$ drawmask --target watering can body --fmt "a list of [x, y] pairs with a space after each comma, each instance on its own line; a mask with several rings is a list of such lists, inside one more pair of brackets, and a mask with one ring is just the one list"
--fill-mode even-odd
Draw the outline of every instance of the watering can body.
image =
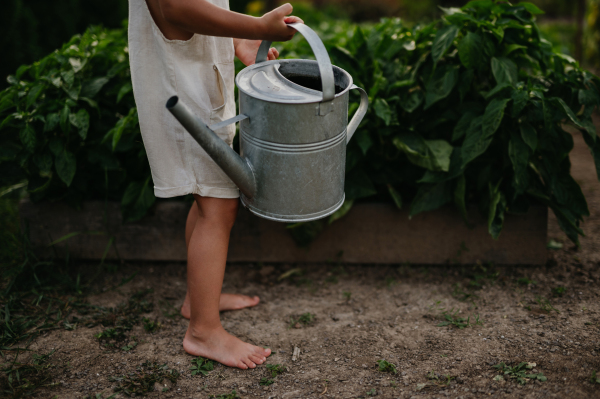
[[[239, 92], [239, 116], [208, 127], [174, 96], [166, 106], [240, 189], [242, 202], [252, 213], [267, 219], [284, 222], [300, 222], [314, 220], [328, 216], [341, 207], [345, 199], [344, 188], [346, 145], [367, 111], [368, 97], [363, 90], [353, 85], [352, 77], [342, 69], [331, 65], [325, 48], [315, 32], [303, 24], [290, 24], [306, 37], [318, 60], [282, 60], [266, 61], [271, 42], [263, 42], [257, 54], [257, 62], [241, 71], [235, 79]], [[236, 153], [212, 131], [219, 128], [240, 121], [240, 156]], [[361, 95], [361, 104], [349, 125], [348, 123], [349, 91], [357, 88]]]

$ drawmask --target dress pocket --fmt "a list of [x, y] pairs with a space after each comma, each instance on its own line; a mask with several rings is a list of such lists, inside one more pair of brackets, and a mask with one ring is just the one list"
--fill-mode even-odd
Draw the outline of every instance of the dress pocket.
[[[228, 104], [230, 101], [229, 95], [230, 90], [227, 86], [223, 71], [222, 71], [220, 65], [216, 64], [212, 66], [217, 75], [217, 86], [219, 93], [211, 93], [211, 98], [219, 97], [222, 98], [222, 104], [212, 109], [210, 115], [210, 125], [219, 123], [233, 115], [228, 115]], [[229, 125], [214, 132], [228, 144], [231, 145], [235, 134], [235, 125]]]

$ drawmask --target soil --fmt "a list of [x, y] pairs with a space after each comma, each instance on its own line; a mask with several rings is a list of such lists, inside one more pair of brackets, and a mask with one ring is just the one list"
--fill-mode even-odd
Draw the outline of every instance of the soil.
[[[154, 361], [180, 371], [181, 377], [174, 383], [159, 384], [147, 397], [202, 398], [237, 391], [241, 398], [350, 398], [378, 396], [382, 398], [481, 398], [581, 398], [600, 397], [600, 384], [590, 382], [593, 371], [600, 373], [600, 189], [591, 156], [580, 135], [574, 134], [576, 146], [571, 155], [574, 175], [588, 199], [591, 215], [586, 221], [580, 249], [568, 241], [551, 214], [549, 221], [549, 239], [564, 245], [559, 249], [549, 249], [549, 261], [542, 267], [506, 267], [490, 265], [456, 266], [378, 265], [310, 264], [230, 264], [225, 275], [224, 291], [261, 296], [261, 303], [255, 308], [221, 313], [225, 329], [251, 343], [270, 347], [275, 352], [267, 362], [288, 367], [270, 386], [258, 385], [262, 378], [271, 376], [264, 365], [247, 372], [218, 365], [206, 376], [190, 374], [191, 358], [180, 345], [189, 321], [175, 314], [185, 295], [185, 264], [124, 264], [117, 273], [107, 274], [97, 294], [88, 298], [93, 305], [116, 306], [138, 290], [154, 289], [148, 297], [156, 306], [146, 317], [157, 320], [163, 325], [156, 333], [148, 333], [139, 324], [128, 334], [141, 342], [129, 351], [103, 348], [94, 336], [103, 328], [78, 326], [74, 331], [57, 330], [46, 333], [33, 342], [30, 349], [38, 353], [57, 349], [51, 361], [58, 365], [52, 375], [58, 386], [37, 390], [33, 397], [78, 398], [101, 393], [106, 399], [118, 383], [108, 378], [132, 372], [143, 362]], [[536, 363], [527, 373], [543, 373], [547, 381], [528, 380], [525, 386], [506, 376], [504, 381], [495, 381], [500, 361], [513, 366], [521, 362]], [[470, 326], [462, 329], [452, 325], [440, 326], [444, 310], [463, 318], [470, 316]], [[306, 313], [315, 314], [315, 320], [307, 325], [290, 322], [290, 318]], [[384, 359], [396, 366], [397, 374], [379, 371], [376, 361]], [[282, 274], [298, 267], [304, 274], [281, 279]], [[137, 271], [136, 277], [120, 287], [109, 289]], [[553, 295], [552, 288], [566, 287], [563, 296]], [[299, 358], [292, 360], [294, 349], [299, 348]], [[478, 314], [482, 325], [474, 323]]]

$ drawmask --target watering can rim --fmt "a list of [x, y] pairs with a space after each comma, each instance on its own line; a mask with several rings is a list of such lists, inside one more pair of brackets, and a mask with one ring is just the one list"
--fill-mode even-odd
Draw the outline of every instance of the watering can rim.
[[[278, 65], [289, 63], [307, 63], [319, 65], [316, 60], [302, 59], [279, 59], [259, 63], [248, 66], [238, 73], [235, 79], [236, 85], [239, 91], [249, 96], [263, 101], [281, 104], [311, 104], [324, 102], [321, 97], [313, 97], [313, 99], [307, 100], [288, 99], [274, 98], [254, 91], [250, 91], [244, 88], [240, 83], [240, 79], [246, 78], [247, 75], [254, 70], [264, 68], [273, 65], [280, 79], [284, 79], [286, 85], [299, 88], [298, 90], [314, 92], [315, 95], [320, 96], [322, 95], [320, 91], [310, 89], [295, 83], [288, 79], [279, 72]], [[334, 65], [330, 65], [335, 69], [343, 73], [349, 79], [347, 87], [339, 93], [335, 94], [334, 99], [344, 95], [353, 88], [353, 79], [351, 74], [342, 68]]]

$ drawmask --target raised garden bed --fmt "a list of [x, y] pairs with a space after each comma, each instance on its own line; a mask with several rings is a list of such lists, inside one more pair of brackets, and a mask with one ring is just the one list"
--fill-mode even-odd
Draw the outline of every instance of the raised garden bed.
[[[430, 264], [492, 262], [496, 264], [544, 264], [547, 259], [547, 208], [540, 206], [532, 207], [527, 215], [507, 215], [499, 240], [494, 240], [487, 231], [487, 223], [475, 208], [468, 211], [472, 227], [468, 228], [455, 209], [449, 207], [417, 215], [409, 221], [408, 211], [398, 210], [392, 205], [375, 203], [357, 204], [344, 218], [327, 227], [308, 248], [301, 248], [296, 245], [284, 224], [261, 219], [241, 208], [231, 236], [228, 260], [232, 262], [315, 262], [340, 261], [351, 263], [373, 263], [386, 264], [403, 263]], [[184, 230], [189, 204], [174, 201], [157, 203], [151, 214], [137, 222], [122, 224], [119, 203], [87, 202], [80, 211], [61, 203], [47, 203], [33, 204], [25, 200], [21, 205], [22, 221], [29, 224], [31, 242], [40, 254], [49, 254], [55, 250], [64, 253], [67, 249], [72, 257], [82, 259], [114, 259], [156, 261], [186, 261]], [[78, 233], [54, 245], [49, 247], [52, 242], [73, 233]]]

